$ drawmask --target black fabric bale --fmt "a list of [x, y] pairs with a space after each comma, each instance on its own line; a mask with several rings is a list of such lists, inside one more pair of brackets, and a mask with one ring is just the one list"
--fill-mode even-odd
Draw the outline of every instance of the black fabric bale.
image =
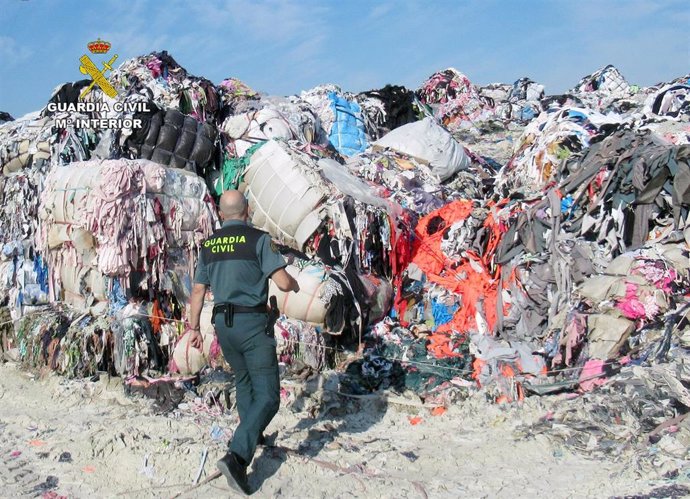
[[154, 148], [150, 160], [159, 164], [167, 166], [170, 165], [172, 154], [173, 153], [163, 148], [158, 147]]
[[197, 121], [190, 117], [186, 117], [176, 145], [174, 151], [175, 156], [180, 158], [184, 163], [189, 158], [195, 143], [197, 135]]
[[158, 138], [163, 121], [164, 112], [160, 112], [151, 117], [148, 132], [144, 141], [144, 144], [151, 147], [155, 147], [156, 143], [158, 142]]

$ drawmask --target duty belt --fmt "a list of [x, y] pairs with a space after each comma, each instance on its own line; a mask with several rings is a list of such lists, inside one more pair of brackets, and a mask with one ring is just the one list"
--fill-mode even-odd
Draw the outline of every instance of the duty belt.
[[233, 323], [233, 317], [235, 313], [267, 313], [268, 311], [266, 305], [259, 305], [251, 307], [237, 305], [230, 303], [221, 303], [213, 305], [212, 316], [211, 322], [215, 327], [215, 318], [218, 313], [223, 313], [225, 318], [225, 323], [226, 327], [232, 327]]

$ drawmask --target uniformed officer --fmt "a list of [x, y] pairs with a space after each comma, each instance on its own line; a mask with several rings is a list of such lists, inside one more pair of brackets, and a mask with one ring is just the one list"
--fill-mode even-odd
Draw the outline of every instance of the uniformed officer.
[[194, 279], [189, 320], [192, 347], [200, 348], [202, 344], [199, 322], [207, 287], [210, 286], [215, 298], [213, 317], [216, 332], [223, 354], [235, 373], [237, 406], [240, 418], [240, 422], [229, 445], [229, 452], [216, 464], [232, 488], [250, 494], [246, 471], [265, 429], [278, 411], [280, 399], [279, 375], [275, 342], [271, 323], [267, 331], [268, 278], [272, 279], [280, 289], [286, 292], [300, 290], [297, 281], [285, 271], [286, 263], [273, 244], [269, 234], [247, 225], [248, 209], [246, 198], [239, 191], [227, 191], [220, 198], [220, 214], [223, 221], [222, 227], [203, 243]]

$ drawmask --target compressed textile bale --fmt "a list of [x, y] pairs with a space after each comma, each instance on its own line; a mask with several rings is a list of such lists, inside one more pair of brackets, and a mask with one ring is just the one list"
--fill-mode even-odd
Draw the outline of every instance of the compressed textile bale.
[[205, 366], [209, 363], [211, 348], [214, 339], [213, 335], [202, 332], [202, 336], [203, 342], [201, 350], [191, 346], [190, 342], [191, 334], [187, 333], [182, 336], [176, 345], [173, 354], [173, 359], [178, 370], [182, 374], [196, 374]]
[[254, 154], [245, 173], [245, 194], [249, 202], [253, 225], [268, 232], [281, 243], [299, 250], [303, 249], [305, 243], [324, 221], [326, 217], [325, 210], [320, 209], [329, 191], [315, 170], [316, 167], [310, 159], [293, 151], [285, 144], [269, 141]]
[[237, 156], [243, 156], [251, 146], [260, 141], [274, 139], [283, 139], [288, 140], [296, 138], [296, 134], [287, 119], [277, 110], [269, 108], [265, 108], [258, 111], [228, 117], [222, 125], [223, 130], [234, 142]]
[[16, 173], [40, 160], [46, 160], [50, 158], [50, 149], [49, 138], [52, 133], [52, 121], [47, 118], [40, 118], [38, 113], [31, 113], [21, 118], [0, 125], [0, 166], [4, 175], [10, 175]]
[[134, 132], [127, 140], [127, 143], [141, 159], [147, 159], [159, 164], [173, 168], [184, 168], [195, 173], [201, 173], [211, 165], [215, 149], [214, 145], [217, 137], [217, 129], [205, 123], [201, 123], [191, 116], [186, 116], [176, 109], [170, 108], [165, 111], [160, 111], [154, 114], [144, 113], [136, 114], [135, 118], [142, 120], [144, 127]]
[[431, 170], [443, 181], [451, 177], [456, 173], [469, 167], [470, 159], [465, 153], [464, 148], [453, 138], [451, 134], [432, 119], [428, 117], [423, 120], [402, 126], [387, 134], [373, 144], [375, 148], [382, 149], [389, 148], [423, 161], [429, 164]]
[[[46, 179], [39, 212], [41, 236], [37, 238], [37, 249], [44, 254], [52, 280], [60, 282], [60, 269], [67, 261], [75, 261], [84, 266], [91, 264], [104, 276], [128, 276], [135, 270], [144, 270], [154, 286], [160, 284], [164, 290], [174, 291], [180, 300], [185, 301], [188, 296], [185, 291], [195, 264], [197, 244], [212, 233], [217, 220], [213, 204], [203, 179], [187, 171], [167, 168], [146, 160], [127, 160], [123, 159], [77, 162], [52, 170]], [[68, 283], [67, 290], [79, 308], [90, 306], [88, 295], [78, 300], [80, 286]], [[53, 293], [50, 299], [57, 300], [62, 298]]]
[[589, 329], [588, 337], [589, 345], [589, 354], [591, 358], [605, 360], [615, 358], [621, 348], [635, 328], [634, 322], [624, 318], [606, 314], [593, 314], [589, 316], [587, 321]]
[[600, 276], [593, 276], [585, 280], [578, 290], [579, 295], [595, 302], [599, 302], [612, 297], [625, 297], [625, 281], [622, 277], [614, 276], [598, 275]]
[[[46, 182], [46, 190], [43, 195], [40, 215], [43, 220], [50, 220], [57, 225], [61, 224], [74, 225], [69, 229], [55, 228], [54, 224], [49, 231], [49, 247], [54, 247], [60, 240], [65, 241], [65, 230], [70, 239], [79, 245], [89, 247], [91, 241], [77, 229], [84, 223], [85, 212], [101, 202], [93, 196], [95, 188], [103, 187], [103, 172], [122, 165], [122, 160], [101, 161], [76, 162], [67, 166], [53, 170]], [[162, 205], [163, 213], [168, 216], [174, 212], [176, 223], [172, 223], [172, 229], [182, 231], [196, 231], [199, 227], [199, 219], [203, 217], [209, 209], [207, 197], [207, 190], [202, 179], [195, 174], [184, 170], [165, 169], [159, 165], [145, 160], [130, 161], [134, 168], [142, 168], [145, 191], [148, 199], [156, 198]], [[135, 186], [128, 192], [117, 192], [121, 198], [135, 193], [141, 187]], [[170, 243], [174, 245], [174, 236]]]
[[82, 310], [91, 306], [93, 301], [102, 302], [107, 301], [106, 281], [104, 276], [95, 268], [91, 267], [65, 265], [60, 268], [60, 278], [62, 289], [62, 295], [61, 299], [73, 306]]
[[281, 291], [273, 281], [269, 279], [269, 296], [276, 296], [278, 307], [281, 313], [292, 319], [300, 320], [314, 325], [323, 326], [325, 322], [327, 307], [319, 298], [326, 284], [325, 270], [318, 266], [311, 265], [301, 269], [289, 264], [285, 270], [298, 281], [300, 288], [299, 293]]
[[[198, 227], [198, 222], [208, 208], [207, 189], [203, 178], [192, 172], [186, 170], [169, 168], [160, 170], [148, 168], [144, 170], [147, 196], [154, 195], [161, 204], [163, 209], [163, 213], [171, 213], [175, 211], [183, 216], [177, 218], [180, 223], [179, 230], [184, 231], [196, 231]], [[174, 241], [170, 241], [174, 247]]]
[[329, 140], [334, 147], [342, 154], [346, 156], [351, 156], [363, 152], [367, 147], [367, 142], [364, 128], [361, 108], [356, 102], [352, 102], [339, 95], [335, 92], [330, 92], [328, 97], [331, 102], [331, 106], [335, 116], [335, 120], [330, 131]]
[[83, 212], [87, 205], [89, 195], [93, 189], [101, 180], [101, 171], [99, 162], [90, 162], [89, 167], [80, 167], [83, 163], [74, 163], [68, 167], [62, 167], [52, 170], [46, 182], [46, 189], [43, 193], [40, 212], [40, 217], [45, 220], [51, 217], [57, 224], [75, 224], [83, 221]]

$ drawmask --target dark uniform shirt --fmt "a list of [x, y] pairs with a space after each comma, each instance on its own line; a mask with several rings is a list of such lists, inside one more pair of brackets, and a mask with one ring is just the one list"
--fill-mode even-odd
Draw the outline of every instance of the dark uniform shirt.
[[265, 232], [249, 226], [246, 222], [239, 220], [230, 220], [224, 222], [221, 228], [203, 242], [194, 279], [195, 283], [203, 284], [211, 287], [216, 304], [227, 303], [249, 307], [266, 304], [268, 299], [268, 278], [277, 270], [287, 265], [283, 257], [276, 250], [269, 235]]

